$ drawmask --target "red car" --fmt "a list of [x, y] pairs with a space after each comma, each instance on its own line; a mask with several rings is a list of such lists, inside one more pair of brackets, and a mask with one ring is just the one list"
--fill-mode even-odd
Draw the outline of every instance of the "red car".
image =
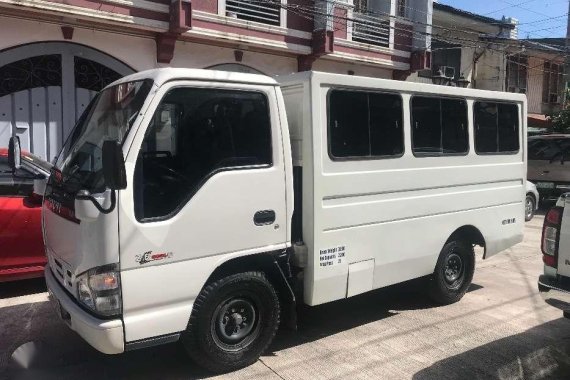
[[0, 149], [0, 282], [39, 277], [43, 276], [43, 270], [46, 263], [41, 224], [41, 207], [42, 201], [41, 196], [34, 193], [34, 179], [48, 178], [50, 170], [50, 164], [31, 154], [27, 153], [22, 153], [21, 167], [13, 174], [8, 164], [7, 149]]

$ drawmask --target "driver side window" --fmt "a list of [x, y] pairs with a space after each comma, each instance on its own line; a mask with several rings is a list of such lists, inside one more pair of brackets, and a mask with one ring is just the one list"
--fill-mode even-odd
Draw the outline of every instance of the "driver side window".
[[186, 204], [208, 178], [220, 171], [266, 167], [272, 165], [271, 129], [267, 97], [262, 93], [250, 91], [192, 88], [175, 88], [167, 93], [158, 107], [147, 130], [136, 164], [134, 186], [135, 213], [138, 220], [149, 220], [164, 219], [170, 217]]

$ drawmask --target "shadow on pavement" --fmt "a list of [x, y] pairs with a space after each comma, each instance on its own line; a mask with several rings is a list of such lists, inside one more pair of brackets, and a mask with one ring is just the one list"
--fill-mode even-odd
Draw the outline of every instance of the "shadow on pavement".
[[22, 280], [10, 282], [0, 283], [0, 299], [10, 298], [23, 296], [37, 293], [46, 292], [47, 290], [44, 278], [34, 278], [36, 279]]
[[[206, 378], [212, 375], [198, 367], [189, 359], [180, 344], [172, 344], [130, 352], [114, 356], [103, 355], [92, 348], [58, 319], [49, 302], [38, 302], [0, 308], [0, 380], [5, 376], [11, 379], [131, 379], [157, 379], [161, 378], [182, 379]], [[266, 356], [280, 350], [309, 342], [349, 329], [394, 315], [401, 311], [435, 307], [424, 295], [421, 281], [415, 281], [374, 291], [360, 296], [315, 307], [299, 307], [299, 331], [281, 329]], [[472, 291], [481, 286], [473, 285]]]
[[535, 327], [519, 334], [500, 339], [438, 362], [414, 375], [413, 380], [456, 380], [471, 379], [475, 380], [484, 379], [518, 380], [529, 379], [541, 380], [546, 379], [570, 379], [570, 321], [562, 318]]
[[[425, 295], [425, 279], [419, 279], [380, 289], [357, 296], [313, 307], [302, 305], [298, 307], [298, 331], [283, 330], [278, 335], [265, 356], [281, 350], [310, 342], [363, 325], [397, 315], [399, 311], [424, 309], [438, 307]], [[474, 291], [483, 287], [473, 283], [468, 291]]]

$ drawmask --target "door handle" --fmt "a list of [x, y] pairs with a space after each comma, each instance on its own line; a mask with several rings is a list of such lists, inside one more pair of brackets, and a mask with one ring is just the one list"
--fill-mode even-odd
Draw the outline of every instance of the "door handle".
[[255, 225], [260, 226], [265, 225], [269, 225], [275, 222], [276, 216], [275, 211], [271, 210], [262, 210], [256, 212], [253, 219]]

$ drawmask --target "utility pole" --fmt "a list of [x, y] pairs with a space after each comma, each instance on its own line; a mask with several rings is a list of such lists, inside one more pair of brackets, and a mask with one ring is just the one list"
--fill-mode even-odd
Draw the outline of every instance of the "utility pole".
[[565, 68], [564, 73], [566, 74], [564, 80], [565, 85], [565, 89], [563, 101], [563, 108], [569, 107], [570, 99], [570, 94], [569, 96], [570, 90], [570, 0], [569, 1], [569, 8], [568, 6], [569, 11], [568, 16], [567, 27], [565, 57]]

